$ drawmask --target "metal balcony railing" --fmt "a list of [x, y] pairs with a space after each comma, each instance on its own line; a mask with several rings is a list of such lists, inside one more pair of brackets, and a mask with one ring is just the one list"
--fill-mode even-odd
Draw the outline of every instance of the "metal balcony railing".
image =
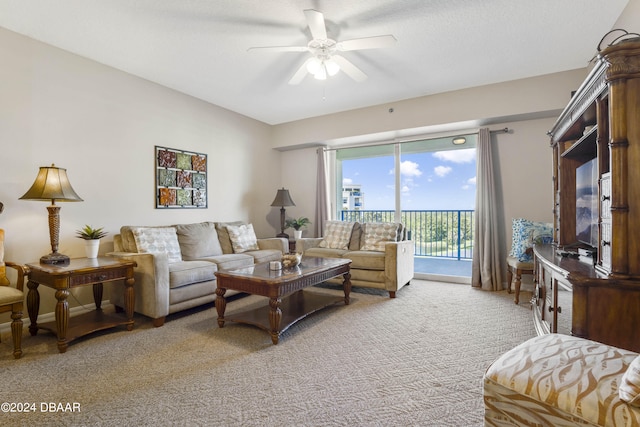
[[[462, 259], [471, 259], [473, 254], [474, 226], [474, 210], [412, 210], [410, 211], [401, 211], [401, 221], [409, 231], [411, 239], [414, 243], [416, 256], [426, 256]], [[344, 221], [371, 222], [394, 222], [394, 211], [388, 210], [342, 210], [340, 219]]]

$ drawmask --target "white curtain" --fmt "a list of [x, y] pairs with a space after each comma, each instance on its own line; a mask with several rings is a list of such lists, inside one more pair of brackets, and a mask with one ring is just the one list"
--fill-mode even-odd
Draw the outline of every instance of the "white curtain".
[[475, 232], [472, 263], [472, 286], [487, 290], [502, 290], [501, 267], [499, 245], [499, 232], [497, 199], [495, 185], [493, 163], [491, 153], [491, 138], [489, 129], [484, 128], [479, 131], [477, 150], [477, 188], [475, 214]]
[[323, 231], [324, 222], [329, 219], [329, 201], [327, 187], [327, 172], [324, 149], [321, 147], [317, 149], [317, 176], [316, 207], [314, 225], [315, 236], [320, 237], [324, 236]]

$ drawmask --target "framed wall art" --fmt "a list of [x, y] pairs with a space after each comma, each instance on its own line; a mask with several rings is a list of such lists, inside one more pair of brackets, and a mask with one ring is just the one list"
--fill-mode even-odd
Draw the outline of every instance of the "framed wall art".
[[175, 208], [207, 208], [207, 155], [205, 154], [158, 146], [155, 146], [156, 209]]

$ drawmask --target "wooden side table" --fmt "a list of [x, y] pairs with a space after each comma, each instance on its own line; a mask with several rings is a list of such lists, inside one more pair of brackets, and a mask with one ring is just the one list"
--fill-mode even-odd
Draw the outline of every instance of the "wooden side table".
[[[134, 310], [134, 272], [135, 262], [122, 260], [116, 258], [100, 257], [95, 259], [81, 258], [71, 259], [69, 265], [51, 265], [36, 263], [27, 264], [29, 271], [27, 305], [30, 321], [29, 331], [32, 336], [36, 335], [39, 329], [45, 329], [57, 334], [59, 353], [66, 352], [69, 342], [75, 339], [93, 332], [111, 328], [124, 324], [130, 332], [133, 328], [134, 322], [133, 318]], [[67, 299], [71, 288], [93, 285], [93, 293], [96, 310], [75, 317], [69, 327], [69, 309]], [[105, 313], [101, 307], [104, 282], [123, 280], [124, 284], [125, 317], [118, 313]], [[37, 324], [40, 301], [38, 289], [39, 284], [55, 289], [55, 296], [57, 300], [55, 311], [55, 321], [44, 324]]]

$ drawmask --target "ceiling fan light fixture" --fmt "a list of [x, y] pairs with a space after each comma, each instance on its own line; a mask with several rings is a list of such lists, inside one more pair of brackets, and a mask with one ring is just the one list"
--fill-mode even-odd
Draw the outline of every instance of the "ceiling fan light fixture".
[[310, 74], [314, 74], [314, 75], [322, 68], [322, 64], [320, 60], [319, 59], [314, 57], [309, 60], [307, 64], [307, 70]]
[[314, 75], [315, 79], [320, 80], [326, 80], [327, 76], [327, 74], [325, 66], [321, 66], [318, 70]]
[[327, 73], [330, 77], [335, 75], [340, 71], [340, 67], [336, 62], [331, 59], [324, 61], [324, 63]]

